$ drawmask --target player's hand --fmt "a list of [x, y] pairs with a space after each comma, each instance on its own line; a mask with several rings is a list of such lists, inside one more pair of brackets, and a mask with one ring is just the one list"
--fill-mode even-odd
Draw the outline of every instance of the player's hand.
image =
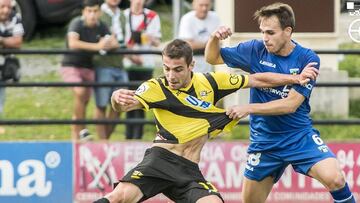
[[308, 63], [300, 74], [299, 77], [299, 83], [300, 85], [304, 85], [308, 83], [311, 80], [315, 80], [317, 77], [319, 73], [319, 70], [316, 68], [315, 67], [317, 64], [317, 62], [311, 62], [309, 63]]
[[212, 33], [211, 36], [216, 38], [220, 40], [223, 40], [231, 36], [232, 34], [231, 29], [228, 27], [224, 26], [220, 26], [217, 30]]
[[235, 105], [237, 106], [233, 106], [228, 109], [227, 108], [226, 115], [230, 116], [228, 117], [235, 120], [237, 119], [241, 119], [248, 116], [249, 115], [249, 111], [248, 111], [246, 106]]
[[138, 101], [134, 98], [135, 92], [134, 90], [123, 89], [119, 89], [115, 91], [114, 91], [112, 95], [111, 99], [115, 105], [116, 104], [122, 106], [126, 106], [131, 105], [137, 102]]

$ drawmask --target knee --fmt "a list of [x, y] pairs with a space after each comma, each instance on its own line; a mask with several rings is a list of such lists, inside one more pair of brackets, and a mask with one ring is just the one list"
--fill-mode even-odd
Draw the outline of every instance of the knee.
[[114, 191], [105, 196], [109, 201], [111, 203], [125, 203], [125, 192], [122, 190], [114, 190]]
[[343, 187], [345, 187], [344, 186], [346, 182], [345, 178], [341, 171], [336, 171], [338, 172], [332, 173], [327, 175], [326, 180], [325, 178], [324, 183], [326, 187], [329, 191], [332, 191], [337, 190]]

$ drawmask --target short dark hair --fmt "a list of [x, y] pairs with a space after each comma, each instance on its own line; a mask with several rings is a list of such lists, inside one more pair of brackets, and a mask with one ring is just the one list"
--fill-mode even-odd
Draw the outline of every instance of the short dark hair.
[[98, 6], [96, 5], [100, 6], [102, 2], [101, 0], [83, 0], [82, 5], [83, 8], [88, 7], [89, 7]]
[[259, 25], [261, 20], [265, 17], [267, 18], [272, 16], [276, 16], [278, 19], [280, 23], [280, 25], [283, 30], [287, 27], [291, 27], [293, 32], [295, 25], [295, 15], [290, 5], [278, 2], [263, 7], [258, 10], [254, 13], [254, 17], [256, 20], [257, 18]]
[[189, 65], [192, 63], [193, 57], [193, 51], [190, 45], [190, 44], [183, 40], [179, 39], [174, 39], [174, 40], [168, 43], [163, 50], [162, 53], [163, 56], [166, 56], [172, 59], [181, 59], [183, 56], [186, 62], [188, 66]]

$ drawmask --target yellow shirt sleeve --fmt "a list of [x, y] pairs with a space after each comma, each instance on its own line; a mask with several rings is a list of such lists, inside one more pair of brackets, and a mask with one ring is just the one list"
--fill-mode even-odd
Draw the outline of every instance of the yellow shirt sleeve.
[[236, 89], [236, 90], [247, 86], [249, 78], [249, 76], [247, 75], [237, 74], [233, 74], [225, 72], [213, 72], [215, 73], [211, 73], [216, 82], [218, 86], [219, 90], [227, 90]]
[[165, 100], [166, 98], [157, 80], [155, 79], [151, 79], [141, 84], [137, 89], [135, 93], [135, 97], [144, 107], [144, 108], [146, 111], [152, 108], [155, 103]]

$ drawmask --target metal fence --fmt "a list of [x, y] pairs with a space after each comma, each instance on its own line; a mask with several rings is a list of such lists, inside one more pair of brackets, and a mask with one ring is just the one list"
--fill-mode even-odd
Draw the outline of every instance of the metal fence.
[[[122, 120], [118, 119], [114, 120], [97, 120], [93, 119], [75, 120], [67, 119], [69, 120], [42, 119], [40, 120], [31, 119], [33, 120], [12, 120], [2, 119], [0, 121], [0, 125], [58, 125], [81, 124], [149, 124], [153, 125], [156, 123], [152, 120], [138, 119], [130, 119]], [[119, 86], [124, 87], [135, 88], [143, 81], [131, 81], [127, 83], [98, 83], [94, 82], [84, 83], [75, 83], [53, 82], [22, 82], [14, 83], [0, 82], [0, 87], [57, 87], [61, 88], [66, 87], [80, 86], [85, 87], [106, 87]], [[81, 53], [79, 51], [67, 50], [27, 50], [1, 49], [0, 54], [39, 55], [48, 55], [71, 54]], [[330, 120], [313, 120], [313, 124], [320, 125], [360, 125], [360, 119], [347, 119], [343, 120], [339, 119], [332, 119]], [[360, 87], [360, 82], [320, 82], [315, 85], [318, 87], [347, 87], [356, 88]], [[161, 55], [161, 51], [157, 50], [138, 50], [118, 49], [118, 50], [106, 53], [107, 54], [148, 54]], [[360, 55], [360, 50], [314, 50], [318, 54], [342, 54], [347, 55], [351, 54], [356, 55]], [[203, 54], [203, 50], [194, 50], [194, 55]], [[238, 125], [248, 125], [249, 121], [240, 121]], [[98, 52], [90, 52], [88, 53], [99, 54]]]

